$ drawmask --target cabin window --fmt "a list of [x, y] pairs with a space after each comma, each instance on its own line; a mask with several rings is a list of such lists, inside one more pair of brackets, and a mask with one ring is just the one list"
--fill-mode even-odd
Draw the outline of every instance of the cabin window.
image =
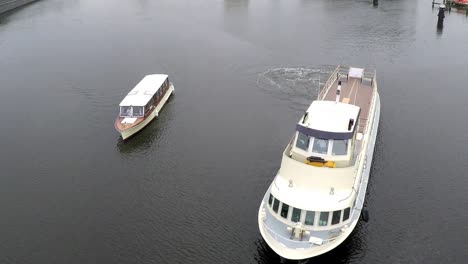
[[332, 154], [335, 155], [345, 155], [347, 154], [348, 146], [348, 140], [340, 140], [334, 139], [336, 140], [333, 140]]
[[322, 212], [320, 213], [319, 226], [327, 226], [328, 224], [329, 212]]
[[337, 211], [334, 211], [332, 215], [332, 220], [331, 224], [334, 225], [339, 223], [340, 222], [341, 214], [341, 210]]
[[280, 215], [284, 218], [287, 218], [288, 213], [289, 209], [289, 205], [284, 203], [283, 202]]
[[268, 203], [271, 207], [272, 202], [274, 198], [272, 194], [269, 195]]
[[309, 143], [309, 137], [306, 135], [300, 132], [298, 132], [297, 141], [296, 143], [296, 147], [301, 149], [307, 151]]
[[293, 208], [291, 219], [291, 221], [296, 222], [300, 222], [301, 213], [301, 209], [295, 208]]
[[128, 117], [132, 116], [131, 107], [132, 106], [121, 106], [120, 109], [120, 116], [124, 117]]
[[350, 208], [346, 208], [343, 213], [343, 221], [345, 221], [349, 219], [350, 213]]
[[143, 116], [144, 114], [144, 107], [142, 106], [133, 106], [133, 116], [137, 117], [139, 116]]
[[278, 199], [274, 199], [273, 206], [273, 210], [276, 214], [278, 211], [279, 203], [280, 203]]
[[307, 211], [305, 219], [305, 224], [308, 225], [314, 225], [315, 212], [313, 211]]
[[329, 139], [324, 139], [316, 138], [314, 139], [313, 148], [312, 152], [323, 154], [327, 154], [328, 150]]

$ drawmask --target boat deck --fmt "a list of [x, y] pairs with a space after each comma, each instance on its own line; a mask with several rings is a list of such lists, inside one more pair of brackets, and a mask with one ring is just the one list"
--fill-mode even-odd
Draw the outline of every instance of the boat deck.
[[359, 123], [358, 132], [363, 133], [367, 132], [367, 123], [369, 116], [369, 112], [373, 96], [375, 83], [372, 79], [356, 78], [345, 76], [338, 73], [338, 77], [333, 81], [328, 90], [321, 100], [332, 101], [336, 101], [336, 92], [338, 85], [338, 80], [342, 81], [341, 82], [341, 92], [340, 101], [346, 103], [352, 104], [357, 106], [361, 108], [359, 119]]

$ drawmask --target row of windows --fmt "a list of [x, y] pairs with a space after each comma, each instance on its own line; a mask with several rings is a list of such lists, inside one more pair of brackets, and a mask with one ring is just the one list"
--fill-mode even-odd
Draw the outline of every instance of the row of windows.
[[164, 95], [166, 91], [169, 87], [169, 82], [167, 78], [166, 80], [162, 85], [160, 89], [154, 94], [152, 98], [147, 104], [145, 107], [145, 114], [148, 113], [151, 108], [151, 105], [154, 105], [158, 103], [159, 101]]
[[317, 153], [321, 154], [336, 155], [346, 155], [348, 151], [348, 139], [343, 140], [323, 139], [318, 138], [310, 137], [300, 132], [298, 132], [296, 143], [296, 147], [305, 151]]
[[120, 111], [120, 116], [125, 117], [141, 117], [148, 113], [151, 109], [151, 105], [158, 103], [161, 98], [165, 93], [165, 92], [169, 87], [169, 82], [167, 78], [166, 80], [161, 87], [153, 96], [149, 102], [147, 103], [145, 107], [141, 106], [121, 106]]
[[[271, 194], [270, 195], [268, 200], [268, 204], [276, 214], [279, 212], [280, 216], [287, 220], [290, 220], [295, 223], [300, 222], [304, 223], [306, 225], [310, 225], [312, 226], [316, 224], [315, 222], [316, 214], [318, 215], [318, 226], [327, 226], [330, 221], [331, 225], [335, 225], [341, 222], [348, 220], [350, 215], [350, 208], [345, 209], [331, 212], [319, 212], [302, 210], [298, 208], [292, 207], [287, 204], [281, 202], [277, 199]], [[331, 213], [331, 219], [329, 218]], [[292, 210], [289, 209], [292, 208]]]
[[120, 109], [120, 116], [125, 117], [136, 117], [143, 116], [144, 107], [142, 106], [121, 106]]

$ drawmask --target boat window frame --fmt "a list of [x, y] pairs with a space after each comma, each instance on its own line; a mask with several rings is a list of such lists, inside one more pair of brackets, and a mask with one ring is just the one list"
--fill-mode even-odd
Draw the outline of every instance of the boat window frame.
[[[342, 218], [342, 222], [347, 221], [349, 218], [350, 220], [351, 212], [351, 207], [347, 207], [349, 208], [345, 208], [343, 211]], [[347, 211], [348, 209], [348, 215], [347, 219], [344, 219], [346, 209]]]
[[[301, 131], [296, 131], [296, 138], [295, 142], [294, 147], [300, 150], [305, 152], [309, 152], [309, 147], [311, 144], [311, 137], [305, 134], [300, 132]], [[300, 135], [304, 135], [307, 139], [307, 144], [304, 150], [303, 148], [302, 148], [298, 146], [299, 138]]]
[[[292, 211], [291, 214], [290, 220], [295, 223], [301, 222], [302, 211], [304, 211], [300, 209], [295, 207], [291, 207], [294, 209], [290, 211]], [[297, 220], [297, 221], [293, 219], [294, 214], [295, 210], [298, 210], [299, 212], [299, 216]]]
[[[341, 222], [341, 218], [342, 214], [341, 215], [342, 210], [337, 210], [332, 212], [332, 216], [330, 224], [333, 225], [339, 224]], [[337, 212], [339, 215], [336, 223], [334, 223], [334, 220], [336, 220], [335, 215]]]
[[[344, 156], [348, 155], [350, 148], [349, 144], [350, 140], [351, 139], [333, 139], [331, 143], [330, 150], [331, 155], [336, 156]], [[335, 141], [345, 141], [346, 143], [346, 150], [345, 154], [334, 154], [333, 151], [335, 145]]]
[[[281, 209], [279, 211], [279, 215], [285, 219], [288, 219], [289, 209], [291, 206], [287, 204], [282, 202], [281, 205]], [[284, 217], [283, 214], [283, 209], [285, 205], [287, 207], [286, 211], [286, 215]]]
[[[322, 211], [324, 212], [320, 212], [319, 217], [319, 223], [318, 223], [320, 227], [324, 227], [328, 226], [330, 221], [329, 222], [330, 218], [330, 212], [328, 212]], [[327, 218], [326, 220], [322, 220], [322, 214], [326, 214]], [[322, 224], [322, 221], [326, 221], [325, 224]]]
[[[323, 139], [314, 137], [313, 141], [311, 145], [312, 146], [311, 148], [311, 152], [316, 154], [323, 155], [329, 155], [331, 142], [330, 143], [330, 139]], [[327, 141], [327, 145], [326, 152], [324, 153], [315, 151], [314, 148], [316, 139], [322, 140], [326, 140]]]
[[[119, 115], [121, 117], [127, 118], [125, 117], [132, 117], [133, 115], [133, 111], [132, 106], [120, 106], [120, 110]], [[130, 113], [128, 114], [130, 115], [122, 115], [122, 108], [125, 108], [123, 107], [127, 107], [130, 109], [128, 109]]]
[[[144, 108], [146, 107], [143, 106], [132, 106], [132, 117], [144, 117], [145, 112]], [[135, 109], [133, 108], [139, 108], [141, 107], [142, 108], [141, 115], [135, 115]]]
[[270, 192], [268, 199], [268, 205], [271, 207], [273, 203], [273, 201], [275, 198]]
[[[279, 210], [279, 207], [281, 202], [276, 198], [275, 197], [273, 203], [272, 208], [273, 212], [275, 212], [277, 214]], [[275, 204], [276, 206], [276, 211], [275, 208]], [[277, 206], [276, 204], [277, 201]]]
[[[304, 224], [310, 226], [314, 226], [316, 222], [315, 220], [317, 213], [316, 215], [316, 211], [310, 211], [306, 210], [306, 213], [303, 215], [305, 215], [304, 220]], [[312, 217], [312, 224], [308, 224], [307, 221], [307, 216], [309, 212], [313, 214]]]

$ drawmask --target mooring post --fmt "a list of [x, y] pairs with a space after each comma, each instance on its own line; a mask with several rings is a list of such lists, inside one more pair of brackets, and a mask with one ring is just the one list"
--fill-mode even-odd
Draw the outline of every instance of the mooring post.
[[443, 27], [443, 23], [445, 16], [445, 12], [444, 14], [445, 9], [445, 5], [441, 5], [439, 6], [438, 19], [437, 26], [438, 30], [442, 31]]

